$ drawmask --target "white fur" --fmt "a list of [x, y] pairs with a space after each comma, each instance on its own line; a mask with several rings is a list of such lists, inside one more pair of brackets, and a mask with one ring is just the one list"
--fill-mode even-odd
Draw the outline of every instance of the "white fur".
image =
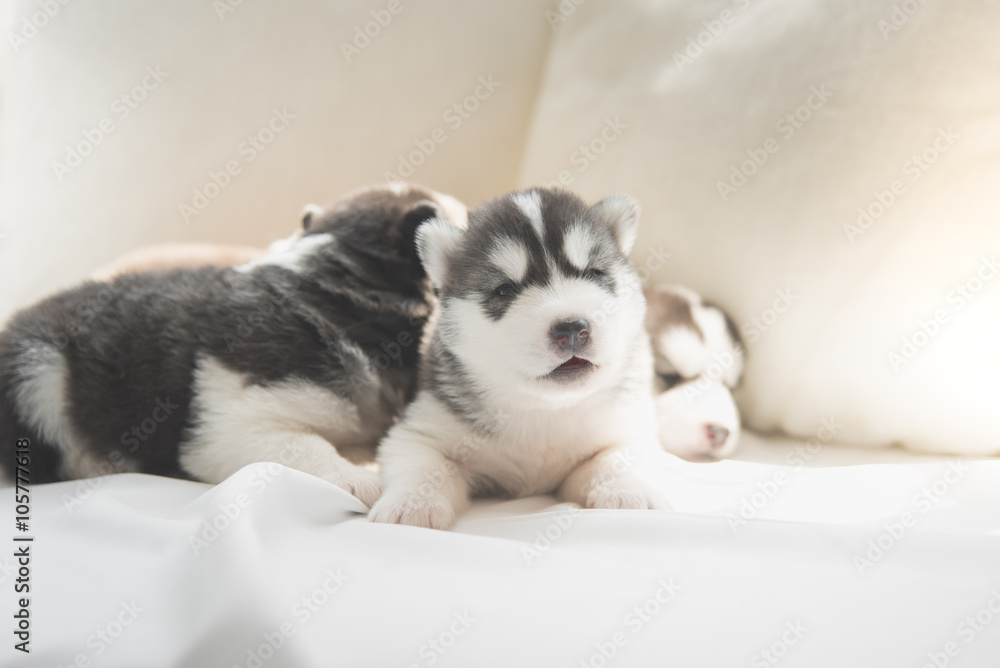
[[219, 483], [244, 466], [257, 462], [275, 462], [322, 478], [350, 492], [370, 506], [382, 491], [377, 474], [352, 463], [344, 455], [363, 461], [364, 455], [358, 435], [362, 427], [356, 406], [324, 388], [297, 379], [265, 387], [250, 384], [244, 375], [230, 370], [211, 357], [203, 357], [199, 361], [193, 385], [192, 413], [195, 423], [181, 447], [180, 462], [185, 471], [202, 480]]
[[647, 460], [659, 450], [654, 432], [649, 429], [651, 410], [648, 397], [633, 403], [616, 403], [604, 392], [560, 410], [538, 405], [533, 409], [499, 410], [495, 416], [495, 432], [487, 437], [477, 434], [428, 393], [422, 392], [407, 412], [406, 420], [391, 430], [379, 449], [379, 460], [386, 490], [369, 514], [371, 521], [409, 524], [446, 530], [468, 505], [469, 490], [483, 474], [518, 496], [556, 491], [560, 497], [589, 508], [645, 509], [670, 507], [660, 494], [637, 475], [638, 463]]
[[595, 241], [588, 229], [582, 225], [578, 224], [570, 228], [564, 236], [564, 251], [570, 263], [579, 270], [583, 270], [587, 269], [589, 265], [591, 252], [595, 245]]
[[506, 275], [508, 279], [517, 282], [522, 281], [527, 273], [529, 261], [527, 250], [519, 243], [510, 239], [499, 239], [495, 243], [488, 260]]
[[544, 225], [541, 210], [541, 199], [540, 194], [536, 191], [532, 191], [528, 193], [518, 193], [510, 196], [522, 213], [526, 216], [538, 235], [540, 239], [544, 239]]
[[693, 309], [692, 316], [704, 334], [705, 338], [705, 350], [709, 360], [702, 366], [702, 370], [716, 361], [724, 361], [724, 357], [727, 353], [733, 355], [732, 363], [720, 364], [723, 370], [722, 380], [726, 386], [732, 388], [736, 386], [742, 374], [744, 363], [744, 352], [741, 346], [733, 346], [727, 332], [725, 317], [718, 309], [700, 307]]
[[440, 206], [441, 206], [444, 219], [460, 229], [467, 229], [468, 225], [468, 209], [461, 201], [452, 196], [434, 191], [434, 196]]
[[613, 195], [596, 204], [594, 208], [608, 223], [620, 248], [626, 255], [630, 253], [637, 239], [638, 231], [639, 206], [633, 198], [625, 195]]
[[[740, 436], [740, 417], [731, 392], [723, 383], [706, 379], [699, 379], [681, 385], [659, 394], [656, 399], [660, 441], [663, 447], [676, 455], [690, 459], [711, 458], [724, 458], [735, 452]], [[721, 446], [714, 446], [705, 429], [710, 425], [727, 429], [730, 433]]]
[[304, 268], [307, 261], [314, 256], [318, 249], [332, 242], [334, 238], [332, 234], [327, 233], [302, 236], [298, 233], [288, 238], [272, 243], [266, 255], [259, 259], [235, 267], [236, 271], [245, 272], [250, 272], [261, 266], [279, 266], [297, 272]]
[[38, 345], [26, 349], [19, 355], [17, 363], [20, 382], [13, 385], [15, 389], [13, 400], [15, 409], [24, 423], [39, 432], [45, 440], [59, 448], [63, 457], [62, 473], [68, 477], [84, 477], [96, 474], [95, 460], [78, 441], [66, 413], [67, 368], [64, 357], [54, 346]]
[[659, 347], [678, 373], [685, 378], [694, 378], [706, 367], [710, 360], [709, 354], [704, 343], [697, 333], [685, 327], [673, 327], [660, 333], [656, 337]]
[[449, 256], [458, 246], [462, 239], [462, 230], [442, 219], [434, 218], [419, 226], [416, 233], [417, 248], [420, 259], [428, 275], [436, 286], [442, 286], [447, 275], [448, 260]]
[[[422, 389], [404, 417], [381, 443], [378, 456], [386, 490], [369, 514], [370, 520], [443, 529], [451, 526], [468, 504], [469, 493], [487, 480], [518, 496], [551, 492], [587, 508], [642, 509], [669, 507], [661, 495], [638, 475], [640, 461], [661, 455], [649, 383], [652, 361], [643, 327], [644, 303], [637, 280], [630, 274], [619, 276], [621, 287], [614, 309], [607, 310], [608, 295], [591, 281], [555, 276], [549, 285], [528, 287], [498, 322], [485, 317], [477, 301], [452, 298], [442, 303], [438, 334], [466, 366], [489, 413], [488, 424], [475, 429], [459, 418], [428, 391]], [[549, 331], [553, 322], [582, 317], [590, 322], [590, 344], [580, 354], [597, 366], [595, 371], [570, 383], [558, 383], [547, 376], [569, 356], [553, 347]], [[640, 381], [623, 382], [629, 373]]]
[[[656, 399], [661, 444], [667, 451], [689, 459], [723, 458], [733, 453], [738, 444], [741, 428], [740, 416], [731, 391], [739, 382], [744, 366], [744, 352], [742, 347], [733, 343], [727, 331], [725, 317], [718, 309], [703, 306], [700, 296], [685, 287], [676, 285], [660, 285], [649, 293], [650, 309], [656, 309], [659, 295], [671, 294], [687, 301], [691, 309], [691, 316], [703, 336], [681, 322], [671, 324], [661, 331], [652, 334], [655, 352], [655, 367], [660, 373], [678, 373], [686, 382], [661, 392]], [[709, 428], [728, 430], [728, 436], [720, 444], [710, 437]]]
[[[475, 375], [477, 381], [485, 386], [502, 390], [505, 402], [528, 408], [541, 402], [550, 407], [573, 402], [613, 383], [620, 377], [627, 343], [639, 333], [626, 325], [642, 308], [642, 301], [619, 300], [620, 317], [607, 317], [603, 306], [609, 295], [590, 281], [556, 276], [548, 285], [527, 287], [499, 323], [485, 317], [476, 299], [451, 299], [443, 310], [439, 324], [441, 335]], [[550, 346], [549, 331], [554, 322], [583, 318], [590, 323], [590, 347], [582, 356], [597, 367], [585, 384], [561, 387], [555, 392], [552, 381], [540, 381], [568, 358]]]
[[323, 214], [323, 207], [314, 203], [310, 203], [304, 206], [300, 214], [300, 219], [304, 221], [307, 216], [311, 217]]

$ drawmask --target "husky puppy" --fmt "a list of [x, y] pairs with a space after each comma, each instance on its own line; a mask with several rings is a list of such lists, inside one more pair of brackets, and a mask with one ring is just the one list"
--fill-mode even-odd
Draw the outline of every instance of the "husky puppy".
[[235, 267], [212, 266], [123, 275], [107, 283], [88, 282], [16, 314], [0, 337], [0, 442], [6, 465], [18, 438], [31, 441], [32, 482], [54, 481], [130, 470], [218, 483], [245, 465], [269, 460], [324, 478], [371, 505], [382, 490], [377, 473], [357, 464], [373, 460], [375, 445], [415, 394], [421, 334], [436, 300], [415, 248], [415, 229], [432, 217], [442, 226], [466, 226], [466, 209], [454, 199], [419, 187], [399, 185], [359, 191], [326, 208], [307, 207], [301, 232], [273, 246], [263, 258]]
[[497, 198], [472, 211], [466, 231], [439, 219], [426, 223], [417, 232], [418, 251], [429, 276], [440, 290], [439, 320], [429, 336], [417, 397], [380, 445], [377, 457], [386, 489], [369, 514], [371, 521], [446, 529], [466, 507], [470, 496], [503, 494], [516, 497], [550, 492], [588, 508], [645, 509], [668, 507], [657, 491], [638, 477], [636, 461], [660, 450], [652, 393], [653, 362], [644, 323], [645, 301], [637, 275], [627, 256], [636, 239], [638, 205], [626, 196], [612, 196], [590, 207], [572, 193], [554, 189], [534, 189]]
[[661, 285], [645, 290], [648, 307], [646, 320], [653, 347], [656, 374], [657, 410], [661, 445], [665, 450], [688, 459], [719, 459], [730, 455], [736, 448], [740, 432], [740, 417], [731, 392], [740, 385], [744, 368], [744, 349], [736, 326], [726, 313], [687, 288], [675, 285]]

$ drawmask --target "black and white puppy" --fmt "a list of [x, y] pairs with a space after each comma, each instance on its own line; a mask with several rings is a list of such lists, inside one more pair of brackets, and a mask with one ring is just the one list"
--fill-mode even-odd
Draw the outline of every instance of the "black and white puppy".
[[273, 246], [263, 258], [237, 267], [216, 266], [120, 276], [110, 283], [89, 283], [57, 295], [17, 314], [0, 335], [0, 442], [7, 467], [17, 438], [31, 441], [33, 483], [84, 477], [112, 471], [133, 471], [219, 482], [251, 462], [272, 461], [321, 477], [345, 489], [370, 506], [382, 491], [377, 473], [358, 465], [373, 460], [375, 445], [415, 394], [421, 336], [436, 300], [415, 248], [415, 230], [431, 217], [441, 226], [465, 227], [467, 212], [456, 199], [414, 186], [396, 185], [358, 191], [326, 208], [307, 207], [301, 232]]
[[691, 290], [678, 285], [659, 285], [647, 290], [647, 325], [653, 348], [656, 374], [657, 410], [661, 445], [665, 450], [687, 459], [718, 459], [731, 455], [739, 443], [740, 417], [732, 393], [740, 384], [744, 369], [744, 349], [736, 326], [726, 313]]
[[645, 302], [639, 280], [627, 256], [636, 238], [638, 207], [631, 198], [614, 195], [590, 207], [571, 193], [554, 189], [535, 189], [499, 197], [471, 211], [466, 231], [444, 221], [429, 221], [417, 231], [418, 249], [428, 274], [440, 290], [439, 320], [429, 336], [417, 397], [382, 443], [377, 456], [386, 490], [368, 515], [374, 521], [444, 529], [450, 527], [472, 496], [500, 494], [517, 497], [551, 492], [588, 508], [647, 509], [668, 507], [660, 494], [637, 475], [637, 461], [660, 450], [652, 392], [653, 361], [644, 322]]

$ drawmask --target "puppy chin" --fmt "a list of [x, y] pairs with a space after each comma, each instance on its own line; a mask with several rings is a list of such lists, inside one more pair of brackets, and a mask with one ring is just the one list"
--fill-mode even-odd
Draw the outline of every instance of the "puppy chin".
[[543, 407], [548, 409], [569, 407], [585, 399], [601, 389], [602, 385], [601, 379], [605, 376], [604, 369], [592, 362], [585, 364], [574, 363], [564, 366], [565, 362], [556, 362], [535, 368], [533, 372], [527, 373], [518, 387], [527, 408]]

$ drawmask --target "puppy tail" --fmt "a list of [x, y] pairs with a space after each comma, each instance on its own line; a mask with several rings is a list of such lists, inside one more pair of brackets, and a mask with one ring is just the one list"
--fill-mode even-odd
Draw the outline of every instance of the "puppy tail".
[[[55, 444], [47, 441], [39, 430], [27, 424], [17, 410], [15, 397], [24, 379], [19, 371], [17, 354], [12, 342], [13, 338], [9, 330], [0, 335], [0, 476], [10, 481], [24, 483], [25, 479], [32, 484], [38, 484], [58, 481], [66, 479], [60, 474], [63, 461], [62, 451]], [[17, 456], [22, 454], [20, 469]], [[28, 459], [22, 457], [26, 448]]]

